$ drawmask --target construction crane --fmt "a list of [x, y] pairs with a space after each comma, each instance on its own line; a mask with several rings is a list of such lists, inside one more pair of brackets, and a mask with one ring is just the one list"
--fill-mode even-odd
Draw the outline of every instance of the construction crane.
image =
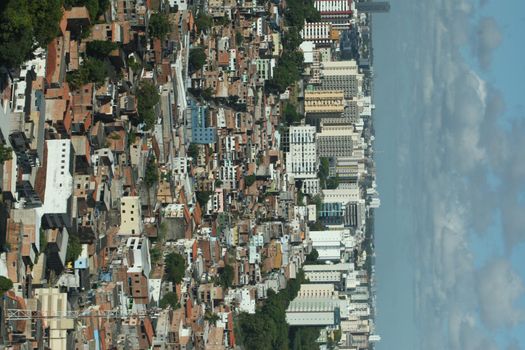
[[138, 318], [142, 319], [146, 317], [154, 318], [158, 317], [158, 313], [156, 309], [152, 309], [147, 311], [142, 311], [130, 313], [124, 313], [119, 310], [104, 310], [90, 309], [79, 311], [57, 311], [54, 313], [50, 313], [26, 309], [6, 309], [6, 321], [16, 321], [21, 320], [42, 319], [49, 320], [93, 318], [120, 319], [130, 317]]

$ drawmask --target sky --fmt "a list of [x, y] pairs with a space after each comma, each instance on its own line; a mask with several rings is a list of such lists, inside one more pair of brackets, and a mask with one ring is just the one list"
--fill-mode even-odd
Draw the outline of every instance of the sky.
[[523, 99], [525, 88], [525, 0], [391, 0], [391, 13], [374, 15], [373, 25], [375, 88], [374, 86], [377, 178], [382, 203], [376, 214], [377, 331], [382, 337], [377, 350], [417, 349], [484, 350], [525, 350], [525, 103]]

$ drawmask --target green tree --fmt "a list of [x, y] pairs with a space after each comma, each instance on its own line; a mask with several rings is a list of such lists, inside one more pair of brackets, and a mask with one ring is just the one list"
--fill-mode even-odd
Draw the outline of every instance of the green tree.
[[92, 22], [96, 20], [99, 17], [104, 14], [105, 10], [108, 8], [110, 0], [65, 0], [64, 3], [65, 7], [68, 8], [81, 6], [85, 6], [89, 12], [90, 16]]
[[219, 273], [219, 278], [218, 283], [224, 288], [229, 288], [232, 286], [234, 275], [234, 271], [232, 266], [230, 265], [226, 265], [221, 269]]
[[285, 123], [289, 126], [293, 124], [298, 123], [301, 121], [302, 117], [297, 111], [297, 107], [293, 104], [289, 102], [285, 104], [285, 106], [283, 114]]
[[12, 151], [11, 147], [9, 147], [3, 144], [0, 144], [0, 165], [4, 163], [5, 161], [13, 159], [12, 158]]
[[72, 90], [77, 90], [84, 85], [91, 82], [98, 86], [102, 85], [105, 81], [108, 74], [108, 70], [106, 64], [102, 61], [98, 59], [94, 58], [89, 58], [84, 60], [78, 70], [68, 72], [66, 76], [66, 80], [70, 86]]
[[189, 56], [189, 60], [190, 70], [193, 71], [199, 70], [203, 67], [206, 62], [206, 54], [204, 48], [200, 47], [195, 47], [190, 50]]
[[157, 88], [152, 82], [145, 80], [140, 82], [137, 92], [137, 97], [138, 101], [137, 105], [137, 109], [139, 117], [139, 121], [145, 123], [145, 128], [148, 130], [152, 128], [155, 124], [156, 119], [155, 116], [154, 108], [160, 100], [160, 96], [158, 92]]
[[254, 175], [247, 175], [249, 176], [245, 176], [244, 178], [246, 186], [248, 187], [252, 186], [255, 182], [256, 180], [256, 176]]
[[220, 318], [217, 314], [210, 312], [206, 312], [204, 316], [204, 319], [208, 321], [210, 323], [214, 325], [216, 325], [216, 322], [220, 320]]
[[144, 182], [148, 189], [149, 188], [150, 188], [157, 183], [159, 178], [158, 171], [158, 166], [156, 160], [154, 156], [150, 156], [148, 159], [146, 166], [144, 178]]
[[151, 248], [150, 251], [150, 257], [152, 265], [156, 265], [160, 260], [162, 257], [162, 251], [158, 248]]
[[318, 251], [314, 248], [306, 257], [305, 264], [314, 264], [317, 260], [319, 256]]
[[335, 176], [337, 177], [331, 177], [326, 181], [326, 185], [327, 189], [336, 189], [338, 186], [340, 182], [339, 176]]
[[237, 31], [235, 37], [235, 39], [237, 46], [241, 46], [242, 45], [244, 40], [244, 35], [243, 37], [242, 33]]
[[212, 193], [209, 191], [197, 191], [196, 193], [196, 197], [197, 201], [201, 207], [201, 208], [205, 208], [210, 198]]
[[10, 290], [13, 286], [13, 282], [8, 278], [3, 276], [0, 276], [0, 296], [1, 296], [6, 292]]
[[165, 257], [166, 279], [174, 283], [180, 283], [184, 277], [185, 271], [185, 260], [183, 256], [179, 254], [175, 253], [170, 253]]
[[0, 5], [0, 66], [5, 66], [11, 68], [16, 68], [30, 56], [33, 48], [33, 23], [27, 0], [9, 0], [7, 1], [2, 1]]
[[66, 261], [69, 262], [73, 262], [78, 259], [82, 251], [82, 247], [80, 243], [78, 235], [72, 234], [69, 237], [67, 250], [66, 257]]
[[300, 30], [296, 27], [291, 27], [285, 35], [284, 34], [283, 40], [284, 48], [285, 46], [287, 50], [294, 50], [298, 49], [302, 42], [302, 38], [300, 34]]
[[86, 54], [91, 57], [99, 59], [103, 59], [107, 57], [112, 51], [118, 48], [118, 45], [114, 42], [102, 40], [95, 40], [87, 43], [86, 48]]
[[310, 230], [315, 231], [321, 231], [326, 229], [326, 227], [319, 221], [317, 221], [312, 224], [309, 225]]
[[60, 33], [60, 29], [59, 24], [63, 15], [62, 10], [62, 0], [42, 0], [34, 1], [30, 1], [30, 9], [34, 30], [35, 39], [39, 46], [44, 47]]
[[213, 25], [213, 19], [211, 16], [204, 14], [201, 10], [198, 15], [197, 15], [195, 19], [195, 23], [199, 32], [208, 31]]
[[180, 308], [178, 297], [176, 293], [177, 292], [167, 292], [162, 298], [159, 303], [159, 307], [163, 309], [169, 307], [167, 306], [171, 306], [172, 309], [176, 309]]
[[189, 157], [194, 158], [192, 159], [197, 159], [199, 154], [199, 147], [197, 144], [193, 143], [191, 143], [188, 148], [187, 155]]
[[149, 23], [149, 32], [150, 36], [163, 40], [170, 30], [170, 26], [169, 21], [167, 15], [159, 13], [156, 13], [151, 15]]

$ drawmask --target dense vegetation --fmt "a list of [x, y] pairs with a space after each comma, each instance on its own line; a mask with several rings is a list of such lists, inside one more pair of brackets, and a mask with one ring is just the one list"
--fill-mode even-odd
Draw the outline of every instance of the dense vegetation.
[[66, 255], [66, 261], [69, 262], [73, 262], [78, 259], [82, 251], [82, 247], [80, 243], [78, 235], [72, 234], [69, 237], [67, 250]]
[[36, 47], [45, 47], [54, 38], [59, 34], [59, 23], [62, 16], [62, 0], [2, 0], [0, 3], [0, 66], [5, 66], [9, 68], [16, 68], [23, 62], [29, 58]]
[[203, 13], [203, 11], [200, 11], [198, 15], [196, 16], [195, 21], [195, 25], [197, 26], [197, 30], [200, 32], [205, 32], [209, 30], [212, 27], [213, 23], [213, 18], [210, 16]]
[[149, 33], [151, 37], [157, 38], [163, 40], [170, 30], [170, 26], [169, 21], [167, 15], [158, 13], [151, 14], [149, 25]]
[[67, 72], [66, 79], [68, 83], [72, 90], [76, 90], [88, 83], [93, 82], [97, 86], [103, 85], [108, 74], [108, 68], [106, 64], [102, 61], [96, 58], [86, 58], [82, 63], [78, 70]]
[[156, 160], [154, 156], [149, 156], [148, 159], [146, 166], [144, 178], [144, 182], [147, 187], [147, 188], [151, 188], [153, 185], [157, 183], [159, 178], [158, 173], [158, 166]]
[[305, 264], [315, 264], [319, 256], [318, 251], [314, 248], [306, 257]]
[[179, 254], [175, 253], [169, 253], [165, 258], [166, 279], [174, 283], [180, 283], [184, 277], [185, 271], [185, 260], [183, 256]]
[[291, 300], [295, 298], [299, 291], [301, 283], [305, 282], [304, 274], [301, 270], [296, 279], [289, 280], [286, 288], [275, 294], [272, 290], [268, 290], [268, 298], [262, 307], [258, 308], [255, 314], [251, 314], [241, 313], [238, 319], [238, 325], [240, 340], [246, 349], [257, 350], [288, 349], [317, 349], [320, 347], [315, 342], [319, 334], [319, 330], [315, 328], [301, 327], [290, 327], [286, 322], [285, 312]]
[[159, 102], [160, 98], [157, 88], [153, 82], [147, 81], [145, 80], [140, 82], [137, 92], [137, 97], [138, 101], [137, 106], [137, 110], [139, 118], [139, 121], [145, 124], [145, 129], [148, 130], [152, 128], [155, 124], [156, 120], [154, 108], [157, 103]]
[[9, 147], [1, 143], [0, 144], [0, 165], [4, 163], [6, 161], [12, 159], [12, 149]]
[[212, 194], [212, 192], [208, 191], [196, 191], [196, 198], [201, 208], [205, 208]]
[[63, 5], [67, 8], [78, 6], [85, 6], [90, 14], [91, 21], [94, 22], [98, 17], [102, 16], [109, 5], [111, 0], [65, 0]]
[[256, 176], [254, 175], [249, 175], [244, 177], [246, 187], [250, 187], [251, 186], [255, 183], [256, 179]]
[[282, 40], [284, 49], [282, 56], [278, 59], [278, 65], [274, 68], [273, 77], [267, 84], [266, 88], [268, 92], [277, 93], [282, 93], [291, 85], [300, 79], [303, 71], [303, 54], [298, 49], [302, 41], [300, 33], [304, 25], [305, 20], [309, 22], [315, 22], [320, 21], [320, 14], [315, 8], [312, 0], [290, 0], [286, 2], [285, 18], [287, 26], [287, 30], [283, 36]]
[[92, 57], [103, 60], [114, 50], [118, 48], [118, 46], [115, 42], [100, 40], [95, 40], [87, 43], [86, 46], [86, 52], [87, 56]]
[[2, 276], [0, 276], [0, 297], [6, 292], [12, 288], [13, 287], [13, 283], [9, 278]]
[[220, 285], [224, 288], [229, 288], [233, 285], [234, 271], [231, 265], [225, 265], [219, 272], [219, 277], [218, 281]]
[[160, 308], [165, 308], [169, 306], [173, 309], [177, 309], [181, 307], [180, 306], [176, 292], [167, 292], [162, 298], [159, 303]]
[[203, 67], [206, 62], [206, 54], [203, 47], [195, 47], [190, 50], [189, 57], [189, 61], [190, 71], [195, 71], [199, 70]]
[[286, 125], [292, 125], [300, 122], [303, 118], [301, 114], [297, 112], [297, 106], [294, 104], [289, 102], [285, 104], [283, 115]]

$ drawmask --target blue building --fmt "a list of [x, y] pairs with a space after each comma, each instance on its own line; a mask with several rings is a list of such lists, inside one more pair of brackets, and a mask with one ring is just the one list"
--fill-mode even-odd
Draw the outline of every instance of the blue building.
[[207, 126], [208, 125], [207, 120], [207, 106], [198, 105], [194, 100], [190, 100], [188, 104], [191, 115], [192, 142], [198, 144], [210, 144], [215, 143], [216, 139], [216, 128]]

